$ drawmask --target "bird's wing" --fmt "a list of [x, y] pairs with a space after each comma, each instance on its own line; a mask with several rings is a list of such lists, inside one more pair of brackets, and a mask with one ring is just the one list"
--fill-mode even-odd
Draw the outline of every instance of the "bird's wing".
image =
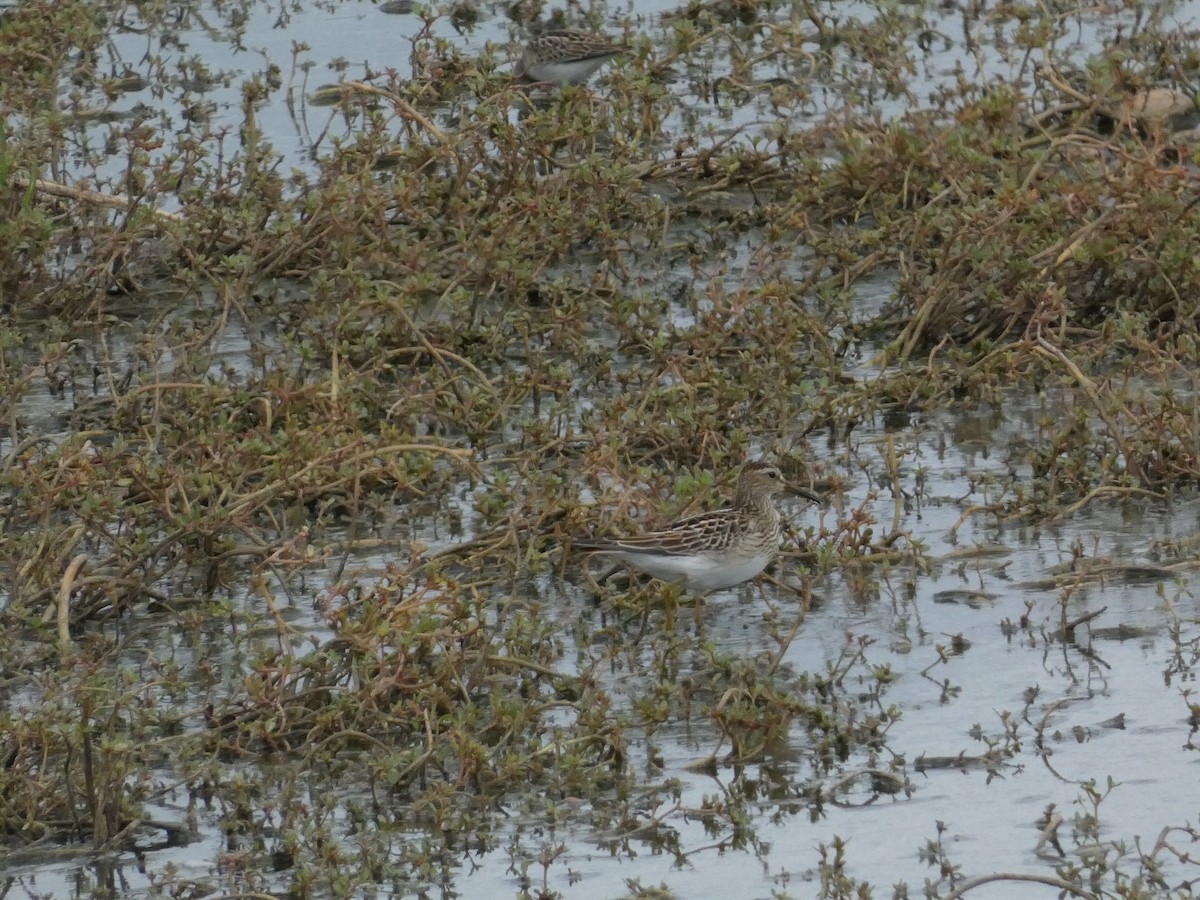
[[645, 533], [634, 537], [604, 540], [584, 540], [574, 542], [574, 547], [583, 551], [600, 552], [657, 553], [673, 556], [694, 554], [704, 550], [721, 550], [728, 546], [742, 528], [742, 517], [727, 509], [693, 515], [677, 520], [665, 529]]

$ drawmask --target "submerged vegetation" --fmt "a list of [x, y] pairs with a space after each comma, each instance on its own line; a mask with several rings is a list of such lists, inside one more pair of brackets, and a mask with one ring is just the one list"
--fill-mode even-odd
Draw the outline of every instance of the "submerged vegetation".
[[[871, 640], [851, 634], [808, 672], [788, 654], [826, 583], [865, 604], [908, 592], [919, 574], [965, 562], [932, 556], [909, 514], [939, 499], [901, 428], [952, 407], [985, 415], [1030, 394], [1061, 411], [993, 448], [1002, 463], [958, 501], [963, 516], [1033, 524], [1062, 519], [1098, 501], [1189, 494], [1200, 480], [1198, 180], [1191, 123], [1200, 50], [1162, 6], [1117, 15], [1054, 5], [863, 5], [860, 18], [836, 3], [694, 2], [623, 24], [632, 50], [594, 89], [518, 92], [497, 51], [446, 38], [444, 26], [477, 27], [462, 3], [401, 16], [412, 78], [389, 71], [321, 93], [336, 105], [319, 108], [300, 45], [292, 65], [232, 76], [171, 48], [182, 32], [240, 45], [248, 21], [271, 22], [254, 3], [192, 8], [31, 0], [0, 14], [0, 205], [0, 856], [10, 868], [85, 848], [103, 861], [79, 895], [122, 895], [117, 860], [195, 841], [219, 823], [210, 872], [155, 868], [147, 894], [349, 896], [357, 890], [453, 896], [458, 872], [489, 852], [507, 852], [514, 893], [546, 898], [568, 826], [614, 857], [645, 850], [687, 862], [675, 819], [692, 816], [721, 849], [767, 853], [755, 816], [821, 818], [829, 807], [911, 796], [916, 762], [890, 750], [896, 674]], [[656, 524], [714, 501], [742, 459], [767, 455], [837, 499], [793, 534], [770, 586], [751, 590], [766, 640], [734, 650], [711, 637], [702, 607], [675, 586], [591, 580], [570, 542], [639, 514]], [[1195, 831], [1176, 821], [1138, 852], [1098, 832], [1104, 789], [1087, 785], [1088, 815], [1047, 811], [1036, 853], [1052, 862], [1031, 880], [1081, 898], [1190, 896], [1164, 868], [1193, 866]], [[854, 846], [821, 844], [805, 862], [802, 896], [962, 896], [976, 884], [937, 833], [920, 851], [931, 872], [924, 887], [869, 885], [853, 876]], [[1028, 703], [958, 755], [919, 764], [1000, 775], [1050, 729]], [[1051, 585], [1062, 594], [1051, 621], [1004, 620], [1010, 641], [1069, 646], [1084, 619], [1069, 601], [1086, 573], [1077, 568]], [[707, 749], [690, 769], [739, 772], [725, 792], [689, 807], [663, 746], [684, 734]], [[307, 130], [312, 158], [287, 158], [261, 121], [281, 107]], [[1168, 623], [1175, 649], [1167, 681], [1194, 680], [1198, 645], [1183, 615]], [[1109, 15], [1108, 41], [1081, 55], [1073, 35]], [[1167, 582], [1193, 560], [1183, 543], [1149, 577]], [[120, 57], [114, 38], [154, 35], [141, 59]], [[935, 669], [970, 650], [957, 636], [937, 644]], [[232, 83], [241, 101], [222, 110], [211, 97]], [[1183, 693], [1178, 716], [1197, 722], [1196, 701]], [[1011, 76], [988, 81], [981, 73], [1006, 60]]]

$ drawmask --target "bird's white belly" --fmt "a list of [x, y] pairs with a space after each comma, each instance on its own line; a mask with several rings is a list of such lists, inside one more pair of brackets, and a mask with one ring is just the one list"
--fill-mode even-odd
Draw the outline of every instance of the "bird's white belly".
[[621, 554], [624, 560], [647, 574], [664, 581], [684, 583], [688, 589], [701, 593], [732, 587], [758, 575], [776, 554], [773, 550], [731, 560], [727, 554], [701, 554], [694, 556], [662, 556], [652, 557], [647, 554]]
[[554, 82], [564, 84], [579, 84], [585, 81], [607, 61], [607, 56], [580, 60], [561, 60], [549, 62], [531, 63], [526, 66], [525, 74], [536, 82]]

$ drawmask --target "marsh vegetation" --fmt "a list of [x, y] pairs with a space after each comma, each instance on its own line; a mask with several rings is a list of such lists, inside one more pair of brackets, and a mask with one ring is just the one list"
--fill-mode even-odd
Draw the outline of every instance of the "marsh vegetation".
[[[622, 37], [631, 51], [588, 87], [523, 94], [510, 83], [511, 39], [553, 14], [543, 6], [306, 4], [26, 1], [0, 13], [0, 882], [5, 896], [415, 896], [1190, 897], [1196, 874], [1196, 605], [1200, 280], [1194, 118], [1199, 57], [1194, 5], [713, 1], [640, 8], [590, 6], [576, 23]], [[571, 539], [658, 524], [717, 503], [742, 460], [764, 456], [833, 499], [829, 509], [796, 512], [782, 558], [761, 582], [698, 603], [675, 585], [593, 577]], [[308, 42], [333, 28], [349, 49], [387, 31], [390, 58], [316, 58]]]

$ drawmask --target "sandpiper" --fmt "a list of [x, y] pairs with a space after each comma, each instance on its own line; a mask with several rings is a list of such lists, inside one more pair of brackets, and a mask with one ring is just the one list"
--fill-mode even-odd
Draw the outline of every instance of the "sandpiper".
[[528, 41], [514, 69], [514, 79], [528, 83], [551, 83], [561, 85], [574, 85], [583, 83], [608, 60], [627, 51], [627, 47], [614, 42], [605, 35], [574, 29], [549, 30]]
[[734, 586], [757, 576], [777, 555], [782, 532], [782, 520], [773, 500], [774, 494], [787, 491], [818, 503], [823, 502], [820, 496], [806, 489], [788, 484], [777, 466], [760, 461], [745, 464], [739, 474], [732, 503], [729, 507], [679, 519], [664, 529], [629, 538], [606, 540], [579, 539], [573, 546], [579, 550], [607, 555], [660, 580], [683, 583], [688, 590], [702, 594]]

